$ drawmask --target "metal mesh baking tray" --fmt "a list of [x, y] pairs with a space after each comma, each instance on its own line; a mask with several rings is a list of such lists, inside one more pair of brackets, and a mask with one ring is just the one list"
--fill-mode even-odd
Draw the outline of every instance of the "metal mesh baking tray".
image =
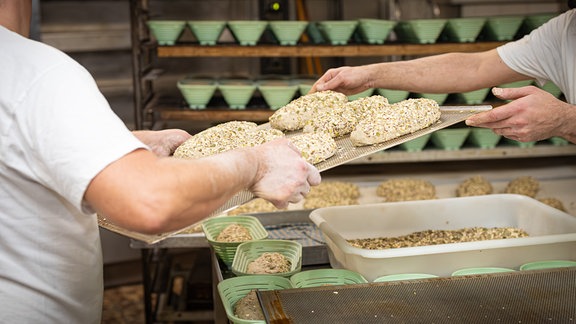
[[[344, 136], [336, 139], [338, 150], [335, 155], [326, 160], [315, 165], [320, 172], [327, 170], [365, 156], [390, 148], [411, 140], [433, 132], [453, 125], [463, 121], [474, 114], [492, 109], [491, 105], [481, 105], [477, 106], [441, 106], [441, 117], [436, 123], [424, 129], [388, 141], [373, 145], [360, 147], [355, 147], [348, 136]], [[149, 235], [127, 230], [108, 221], [104, 217], [98, 216], [99, 226], [122, 235], [151, 244], [156, 243], [168, 237], [191, 228], [199, 227], [199, 223], [194, 224], [185, 228], [175, 231], [154, 235]], [[241, 191], [229, 200], [209, 217], [217, 216], [254, 199], [254, 195], [248, 191]], [[258, 126], [262, 128], [270, 128], [269, 122]], [[286, 135], [289, 137], [299, 134], [301, 132], [292, 132]]]

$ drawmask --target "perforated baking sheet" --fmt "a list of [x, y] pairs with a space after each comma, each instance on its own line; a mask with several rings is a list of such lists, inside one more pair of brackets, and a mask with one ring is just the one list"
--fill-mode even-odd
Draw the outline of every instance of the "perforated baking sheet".
[[[492, 109], [491, 105], [481, 105], [477, 106], [445, 106], [441, 107], [441, 117], [436, 123], [424, 129], [388, 141], [373, 145], [360, 147], [355, 147], [348, 136], [344, 136], [340, 138], [336, 139], [338, 150], [335, 155], [328, 159], [315, 165], [320, 172], [324, 171], [357, 159], [398, 145], [411, 140], [458, 123], [463, 121], [474, 114]], [[104, 217], [98, 216], [99, 226], [122, 235], [151, 244], [156, 243], [179, 232], [198, 227], [200, 222], [179, 230], [155, 235], [148, 235], [126, 230], [107, 221]], [[208, 217], [214, 217], [226, 212], [252, 200], [254, 196], [251, 192], [245, 191], [241, 191]], [[269, 123], [258, 126], [263, 128], [270, 127]], [[293, 136], [301, 132], [294, 132], [286, 136]]]

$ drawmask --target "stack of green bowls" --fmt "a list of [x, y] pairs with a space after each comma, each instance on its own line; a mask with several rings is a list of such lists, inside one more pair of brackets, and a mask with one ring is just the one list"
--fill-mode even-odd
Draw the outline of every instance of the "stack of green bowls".
[[384, 44], [389, 35], [397, 23], [396, 21], [380, 19], [359, 19], [358, 29], [361, 37], [363, 41], [369, 44]]
[[262, 96], [264, 100], [271, 110], [276, 110], [286, 105], [293, 100], [296, 94], [299, 89], [299, 85], [287, 80], [262, 80], [257, 82], [257, 88]]
[[327, 40], [333, 45], [347, 45], [359, 22], [355, 20], [328, 20], [326, 21], [321, 21], [317, 24], [319, 29]]
[[217, 42], [226, 26], [226, 21], [206, 21], [188, 21], [188, 24], [194, 35], [201, 45], [216, 45]]
[[224, 79], [219, 81], [218, 88], [227, 104], [231, 109], [245, 109], [248, 103], [251, 99], [256, 89], [256, 85], [254, 81], [249, 79], [231, 78], [229, 79]]
[[250, 20], [235, 20], [233, 21], [228, 21], [227, 23], [228, 27], [240, 45], [245, 46], [254, 46], [257, 44], [268, 25], [268, 21]]
[[164, 46], [169, 46], [174, 45], [182, 33], [186, 25], [186, 21], [176, 20], [148, 20], [147, 24], [151, 32], [157, 41], [159, 45]]
[[480, 89], [472, 91], [462, 93], [458, 93], [456, 94], [457, 98], [462, 101], [469, 105], [480, 104], [484, 102], [490, 90], [490, 88], [482, 88], [484, 89]]
[[205, 79], [188, 78], [178, 81], [177, 86], [184, 98], [190, 109], [205, 109], [208, 103], [211, 99], [213, 95], [217, 88], [217, 81], [210, 79]]
[[377, 88], [379, 89], [376, 89], [377, 94], [378, 94], [386, 98], [387, 98], [389, 103], [396, 103], [407, 99], [410, 93], [409, 91], [403, 90], [396, 90]]
[[464, 43], [465, 42], [475, 42], [477, 38], [485, 24], [486, 20], [485, 18], [452, 18], [447, 21], [444, 31], [444, 33], [449, 41]]
[[308, 25], [308, 21], [296, 21], [281, 20], [277, 21], [269, 21], [269, 27], [274, 35], [278, 41], [280, 45], [285, 46], [292, 46], [297, 44], [304, 31]]
[[395, 30], [400, 41], [411, 43], [428, 44], [436, 43], [447, 22], [447, 19], [415, 19], [411, 20], [400, 21], [396, 26], [394, 30]]
[[496, 16], [487, 18], [486, 23], [484, 28], [485, 34], [488, 40], [499, 41], [508, 41], [513, 40], [523, 22], [524, 18], [523, 16]]

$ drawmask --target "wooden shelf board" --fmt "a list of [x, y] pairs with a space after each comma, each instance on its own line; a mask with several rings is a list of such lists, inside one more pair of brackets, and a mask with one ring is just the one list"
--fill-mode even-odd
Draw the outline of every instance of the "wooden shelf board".
[[503, 42], [477, 42], [475, 43], [447, 43], [425, 44], [399, 44], [393, 43], [381, 45], [376, 45], [356, 44], [336, 46], [328, 45], [306, 45], [286, 46], [270, 45], [242, 46], [234, 44], [226, 44], [211, 46], [202, 46], [195, 44], [187, 45], [163, 46], [159, 46], [157, 50], [158, 56], [166, 58], [171, 57], [306, 57], [310, 56], [317, 57], [338, 57], [364, 56], [425, 55], [437, 54], [451, 52], [474, 52], [483, 51], [495, 48], [505, 43]]

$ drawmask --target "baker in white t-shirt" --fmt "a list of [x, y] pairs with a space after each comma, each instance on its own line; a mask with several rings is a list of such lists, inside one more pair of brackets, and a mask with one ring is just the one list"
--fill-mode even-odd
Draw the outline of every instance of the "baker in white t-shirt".
[[[350, 95], [372, 88], [397, 89], [420, 93], [462, 93], [495, 86], [491, 91], [498, 97], [511, 102], [491, 110], [477, 114], [467, 119], [467, 125], [472, 126], [490, 128], [496, 133], [512, 139], [524, 142], [542, 140], [556, 136], [562, 137], [576, 144], [576, 65], [576, 9], [572, 9], [552, 19], [523, 38], [506, 44], [496, 49], [475, 53], [450, 53], [430, 56], [412, 60], [380, 63], [351, 67], [341, 67], [328, 70], [313, 86], [311, 91], [335, 90]], [[534, 86], [515, 88], [497, 88], [502, 84], [531, 79], [541, 84], [550, 81], [557, 85], [566, 97], [567, 102], [561, 101], [546, 91]], [[568, 6], [574, 6], [576, 1], [571, 0]]]
[[41, 43], [28, 39], [31, 10], [31, 0], [0, 0], [0, 273], [0, 323], [100, 323], [103, 297], [102, 256], [96, 213], [100, 213], [112, 222], [129, 230], [152, 234], [179, 229], [197, 222], [209, 215], [240, 190], [247, 189], [283, 209], [288, 203], [300, 201], [312, 187], [320, 182], [318, 170], [304, 160], [299, 152], [283, 138], [251, 149], [236, 150], [207, 158], [192, 160], [177, 159], [167, 156], [190, 135], [180, 130], [130, 132], [123, 123], [112, 111], [90, 75], [82, 66], [60, 51]]

